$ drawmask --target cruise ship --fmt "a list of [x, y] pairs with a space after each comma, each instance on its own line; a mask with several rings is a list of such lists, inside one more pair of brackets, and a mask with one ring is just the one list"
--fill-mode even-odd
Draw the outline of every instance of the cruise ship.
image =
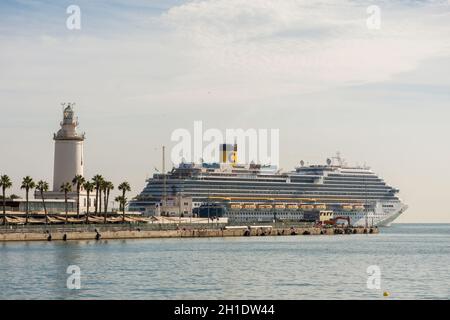
[[[221, 154], [221, 163], [182, 163], [168, 172], [156, 173], [148, 180], [144, 189], [129, 205], [129, 211], [148, 211], [161, 205], [163, 199], [176, 198], [191, 199], [194, 210], [203, 206], [220, 205], [227, 208], [225, 215], [234, 221], [245, 222], [283, 220], [302, 220], [307, 212], [316, 210], [332, 212], [334, 217], [344, 218], [354, 226], [387, 226], [408, 208], [398, 197], [399, 190], [390, 186], [368, 167], [348, 166], [339, 156], [329, 159], [322, 165], [306, 165], [302, 162], [295, 170], [282, 172], [275, 167], [256, 164], [240, 164], [236, 163], [237, 145], [231, 149], [232, 155]], [[187, 216], [193, 213], [185, 212]]]

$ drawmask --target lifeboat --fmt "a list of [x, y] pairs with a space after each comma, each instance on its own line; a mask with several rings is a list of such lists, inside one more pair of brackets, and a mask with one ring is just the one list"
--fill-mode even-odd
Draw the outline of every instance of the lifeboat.
[[326, 210], [326, 205], [324, 204], [318, 204], [320, 205], [316, 205], [315, 208], [319, 210]]
[[344, 205], [342, 206], [343, 210], [349, 211], [353, 210], [353, 206], [351, 205]]
[[365, 209], [364, 205], [355, 205], [354, 208], [356, 210], [361, 211]]
[[257, 206], [261, 209], [271, 209], [272, 207], [272, 205], [268, 204], [262, 204]]
[[285, 209], [286, 207], [286, 205], [284, 204], [275, 204], [275, 208], [278, 209]]
[[234, 209], [241, 209], [242, 208], [241, 204], [231, 204], [231, 208]]
[[314, 209], [314, 205], [301, 205], [301, 209], [306, 210], [312, 210]]
[[298, 205], [296, 204], [288, 204], [287, 207], [289, 209], [298, 209]]
[[246, 209], [256, 209], [256, 205], [254, 204], [245, 204], [244, 207]]

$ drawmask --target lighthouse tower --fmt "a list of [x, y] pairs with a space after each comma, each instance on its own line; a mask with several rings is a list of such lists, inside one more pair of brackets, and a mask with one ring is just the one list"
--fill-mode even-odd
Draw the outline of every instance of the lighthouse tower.
[[55, 145], [54, 160], [53, 191], [59, 192], [61, 185], [67, 182], [72, 183], [73, 178], [77, 175], [83, 175], [83, 145], [85, 137], [85, 133], [78, 134], [76, 129], [78, 125], [78, 121], [74, 114], [73, 107], [73, 103], [63, 104], [64, 109], [63, 114], [63, 119], [61, 123], [61, 128], [54, 136]]

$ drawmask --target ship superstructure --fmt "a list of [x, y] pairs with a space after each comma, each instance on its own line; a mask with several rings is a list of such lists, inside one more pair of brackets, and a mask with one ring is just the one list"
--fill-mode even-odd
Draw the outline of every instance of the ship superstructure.
[[332, 211], [335, 216], [349, 217], [352, 225], [388, 225], [407, 208], [397, 196], [399, 190], [388, 185], [369, 168], [348, 166], [338, 157], [336, 162], [328, 159], [326, 165], [301, 165], [292, 171], [283, 172], [274, 167], [255, 164], [240, 165], [234, 162], [228, 162], [208, 164], [182, 163], [167, 173], [157, 173], [147, 181], [147, 185], [138, 197], [130, 203], [130, 210], [143, 211], [150, 207], [159, 205], [164, 195], [171, 197], [190, 198], [194, 208], [214, 204], [222, 204], [228, 208], [228, 215], [233, 219], [239, 221], [267, 221], [275, 219], [284, 220], [301, 220], [307, 211], [324, 210]]

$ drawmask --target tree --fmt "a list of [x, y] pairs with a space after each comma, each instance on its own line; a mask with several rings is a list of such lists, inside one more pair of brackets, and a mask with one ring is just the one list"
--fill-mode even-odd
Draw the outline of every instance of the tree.
[[125, 222], [125, 212], [126, 196], [125, 196], [127, 191], [131, 191], [131, 188], [128, 182], [124, 181], [126, 182], [122, 182], [118, 187], [118, 189], [122, 191], [122, 202], [123, 200], [122, 211], [123, 213], [122, 222]]
[[6, 225], [6, 190], [12, 187], [12, 183], [8, 175], [3, 175], [1, 176], [0, 177], [0, 187], [2, 188], [3, 206], [3, 224]]
[[104, 199], [104, 206], [105, 222], [106, 224], [106, 218], [107, 214], [108, 204], [110, 193], [110, 191], [114, 189], [114, 187], [113, 183], [109, 181], [105, 181], [103, 185]]
[[[99, 207], [98, 211], [100, 216], [102, 213], [102, 202], [103, 204], [102, 197], [102, 193], [105, 194], [103, 191], [105, 190], [105, 185], [106, 181], [104, 180], [102, 180], [99, 187]], [[105, 219], [105, 224], [106, 222], [106, 217]]]
[[47, 192], [49, 189], [49, 184], [45, 181], [41, 180], [37, 182], [36, 189], [38, 191], [39, 191], [41, 197], [44, 210], [45, 218], [45, 224], [49, 223], [48, 222], [48, 218], [46, 206], [44, 198], [44, 192]]
[[102, 181], [99, 186], [98, 192], [99, 192], [98, 208], [98, 212], [100, 216], [101, 215], [102, 209], [102, 196], [103, 184], [104, 182]]
[[100, 186], [103, 180], [103, 177], [100, 175], [98, 174], [94, 176], [93, 179], [92, 179], [95, 186], [96, 191], [95, 210], [95, 214], [99, 213], [98, 212], [99, 196]]
[[76, 188], [77, 196], [77, 218], [79, 218], [80, 208], [80, 192], [82, 187], [85, 182], [85, 178], [82, 175], [78, 174], [73, 178], [72, 183]]
[[68, 193], [72, 191], [72, 186], [69, 182], [65, 182], [67, 183], [62, 184], [59, 191], [64, 192], [65, 202], [65, 216], [66, 224], [68, 221]]
[[95, 187], [94, 183], [87, 181], [83, 184], [83, 187], [87, 194], [87, 205], [86, 218], [86, 225], [88, 222], [89, 213], [90, 205], [90, 195], [94, 188]]
[[25, 224], [28, 224], [29, 214], [29, 190], [35, 188], [35, 183], [31, 177], [29, 176], [27, 176], [23, 178], [22, 182], [21, 189], [25, 189], [26, 195], [26, 217]]
[[116, 196], [114, 200], [114, 201], [119, 203], [119, 211], [122, 211], [122, 196]]
[[[119, 203], [119, 211], [125, 212], [124, 211], [124, 209], [126, 205], [127, 201], [127, 199], [122, 196], [117, 196], [115, 199], [115, 201]], [[122, 221], [124, 222], [125, 220], [125, 216], [123, 215]]]

